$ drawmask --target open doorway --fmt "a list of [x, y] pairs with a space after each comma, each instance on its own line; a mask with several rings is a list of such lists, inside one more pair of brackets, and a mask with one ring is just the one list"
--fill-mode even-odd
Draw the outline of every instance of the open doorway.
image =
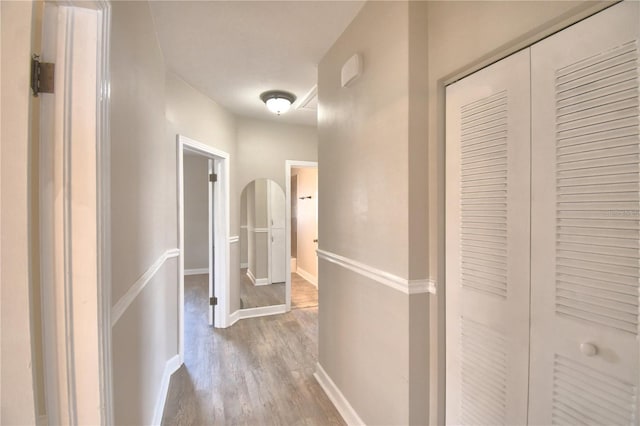
[[317, 186], [318, 170], [316, 162], [298, 161], [286, 161], [286, 205], [287, 213], [286, 218], [287, 228], [286, 232], [287, 250], [287, 309], [295, 309], [313, 307], [318, 305], [318, 268], [317, 264], [318, 232], [318, 193]]
[[206, 291], [202, 291], [205, 303], [209, 305], [208, 314], [208, 324], [220, 328], [226, 327], [229, 322], [229, 296], [230, 286], [229, 263], [229, 203], [228, 154], [178, 134], [178, 192], [179, 248], [180, 252], [179, 271], [180, 288], [179, 293], [179, 344], [181, 361], [184, 361], [185, 295], [185, 281], [195, 292], [199, 291], [196, 287], [202, 282], [206, 283]]

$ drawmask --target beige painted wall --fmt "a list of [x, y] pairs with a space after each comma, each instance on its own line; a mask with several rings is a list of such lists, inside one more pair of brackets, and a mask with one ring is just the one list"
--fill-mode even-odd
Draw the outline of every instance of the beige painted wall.
[[29, 86], [32, 20], [33, 7], [31, 2], [12, 2], [2, 1], [0, 5], [0, 44], [1, 48], [0, 81], [1, 102], [0, 107], [1, 136], [0, 155], [0, 319], [0, 378], [0, 424], [35, 424], [36, 416], [32, 362], [32, 336], [30, 310], [29, 219], [29, 165], [30, 91]]
[[[319, 69], [319, 182], [320, 248], [375, 267], [402, 277], [407, 277], [408, 239], [408, 44], [407, 29], [408, 7], [406, 2], [372, 2], [365, 5], [359, 14], [321, 61]], [[341, 89], [340, 71], [343, 64], [355, 53], [363, 55], [364, 73], [350, 88]]]
[[444, 231], [444, 137], [445, 84], [468, 73], [529, 45], [538, 40], [587, 16], [611, 3], [602, 2], [552, 1], [477, 1], [461, 2], [433, 1], [428, 3], [428, 56], [427, 63], [428, 86], [427, 113], [423, 115], [428, 123], [428, 154], [424, 163], [428, 172], [429, 212], [429, 229], [427, 234], [429, 245], [429, 275], [438, 282], [440, 296], [432, 298], [430, 318], [431, 328], [431, 392], [435, 397], [431, 399], [431, 422], [441, 424], [444, 420], [444, 310]]
[[184, 242], [185, 270], [194, 269], [206, 269], [209, 265], [209, 256], [208, 219], [209, 215], [208, 196], [208, 159], [203, 156], [186, 154], [184, 158], [184, 185], [185, 189], [184, 196]]
[[285, 187], [285, 160], [294, 160], [317, 161], [317, 131], [315, 127], [308, 126], [284, 124], [239, 117], [237, 121], [237, 154], [238, 168], [237, 175], [238, 199], [243, 188], [254, 179], [265, 178], [274, 180], [284, 191]]
[[[296, 199], [298, 216], [297, 221], [297, 267], [317, 278], [317, 257], [316, 255], [317, 243], [313, 242], [318, 238], [317, 206], [318, 201], [317, 178], [318, 175], [317, 168], [300, 168], [295, 170], [295, 173], [298, 177], [298, 199]], [[313, 198], [300, 200], [299, 197], [311, 196]]]
[[[177, 246], [175, 211], [175, 143], [167, 143], [165, 126], [165, 75], [163, 58], [157, 42], [149, 7], [146, 2], [112, 2], [111, 72], [111, 210], [112, 226], [112, 304], [116, 303], [146, 270], [167, 250]], [[164, 264], [115, 325], [112, 339], [115, 424], [150, 424], [153, 412], [166, 362], [177, 353], [177, 291], [176, 258], [171, 258]]]
[[[426, 279], [426, 245], [412, 232], [426, 228], [426, 193], [411, 181], [422, 173], [409, 158], [424, 149], [419, 142], [420, 135], [425, 133], [424, 120], [414, 109], [421, 105], [411, 90], [425, 84], [415, 73], [419, 67], [409, 59], [410, 52], [424, 52], [426, 41], [414, 40], [420, 31], [412, 26], [426, 25], [425, 3], [387, 2], [368, 2], [319, 64], [319, 249], [340, 255], [405, 279]], [[428, 366], [428, 323], [417, 324], [423, 317], [411, 313], [428, 312], [428, 295], [410, 296], [332, 263], [319, 260], [319, 362], [366, 424], [426, 424], [428, 417], [428, 369], [411, 368], [417, 360]], [[340, 88], [340, 70], [345, 61], [356, 53], [361, 53], [364, 65], [362, 76], [348, 88]], [[425, 208], [410, 210], [416, 204]]]

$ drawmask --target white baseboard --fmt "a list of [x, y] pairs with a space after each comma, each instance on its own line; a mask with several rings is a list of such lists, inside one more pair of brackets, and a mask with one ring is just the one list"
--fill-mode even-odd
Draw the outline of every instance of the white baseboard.
[[209, 269], [207, 268], [198, 268], [196, 269], [186, 269], [184, 270], [184, 274], [185, 276], [190, 275], [194, 275], [207, 274], [209, 273]]
[[256, 278], [250, 269], [247, 269], [247, 273], [246, 274], [251, 281], [255, 286], [258, 286], [270, 284], [268, 280], [268, 278]]
[[298, 266], [296, 272], [299, 275], [306, 280], [312, 284], [317, 288], [318, 286], [318, 281], [317, 276], [315, 276], [306, 271]]
[[165, 367], [159, 392], [157, 397], [153, 415], [153, 425], [160, 425], [162, 418], [167, 396], [171, 375], [180, 367], [181, 363], [179, 355], [176, 355], [168, 360]]
[[240, 266], [241, 270], [242, 269], [248, 268], [248, 263], [241, 263]]
[[238, 315], [238, 320], [241, 319], [251, 318], [271, 315], [287, 313], [286, 304], [276, 305], [253, 308], [241, 309], [233, 313]]
[[316, 365], [316, 372], [314, 376], [345, 421], [349, 425], [366, 425], [359, 416], [342, 393], [318, 362]]
[[240, 314], [241, 310], [238, 310], [229, 315], [226, 328], [227, 327], [229, 327], [235, 324], [240, 319]]

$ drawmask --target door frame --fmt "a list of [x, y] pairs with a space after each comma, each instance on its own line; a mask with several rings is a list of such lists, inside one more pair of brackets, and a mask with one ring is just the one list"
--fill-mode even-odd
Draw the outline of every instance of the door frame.
[[[286, 249], [285, 253], [286, 275], [286, 311], [291, 311], [291, 168], [314, 168], [319, 169], [317, 161], [286, 160], [285, 163], [285, 243]], [[317, 215], [315, 220], [318, 220]]]
[[[109, 64], [111, 17], [111, 3], [107, 0], [74, 1], [47, 1], [44, 5], [41, 62], [56, 62], [56, 96], [41, 95], [39, 179], [40, 275], [42, 285], [42, 307], [46, 418], [38, 421], [51, 424], [87, 422], [105, 424], [113, 424], [113, 404], [111, 347], [112, 319], [111, 288], [110, 141], [110, 71]], [[94, 77], [95, 90], [87, 90], [88, 79], [71, 78], [73, 74]], [[84, 333], [95, 333], [96, 339], [87, 339]], [[86, 285], [94, 280], [95, 287]]]
[[214, 327], [219, 328], [229, 327], [230, 303], [230, 242], [229, 238], [230, 226], [230, 181], [229, 166], [230, 154], [182, 135], [176, 135], [177, 149], [178, 211], [178, 246], [179, 250], [178, 269], [179, 288], [178, 307], [179, 353], [180, 362], [184, 362], [184, 154], [185, 150], [205, 157], [214, 161], [214, 168], [218, 176], [219, 190], [214, 192], [213, 209], [209, 208], [209, 224], [213, 223], [215, 247], [213, 259], [214, 279], [214, 293], [218, 299], [218, 303], [214, 309]]

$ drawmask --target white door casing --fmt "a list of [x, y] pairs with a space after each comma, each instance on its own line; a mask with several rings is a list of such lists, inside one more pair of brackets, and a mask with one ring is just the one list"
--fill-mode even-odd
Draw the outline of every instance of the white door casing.
[[[209, 300], [215, 296], [215, 251], [216, 247], [215, 240], [215, 200], [216, 196], [215, 191], [215, 185], [216, 183], [209, 178], [207, 191], [208, 195], [208, 245], [209, 249], [208, 258], [208, 290]], [[215, 160], [211, 158], [207, 160], [208, 176], [217, 175], [216, 170]], [[215, 309], [215, 305], [210, 303], [208, 311], [208, 322], [210, 326], [214, 325]]]
[[268, 195], [269, 229], [270, 239], [269, 243], [270, 251], [270, 278], [269, 276], [270, 283], [281, 283], [286, 281], [286, 274], [285, 233], [285, 195], [281, 187], [272, 180], [268, 180]]
[[447, 87], [446, 232], [446, 383], [446, 420], [448, 424], [525, 424], [527, 417], [527, 384], [529, 345], [529, 166], [529, 53], [526, 49]]
[[44, 6], [41, 61], [55, 63], [55, 94], [41, 94], [40, 157], [40, 168], [40, 248], [41, 264], [43, 341], [47, 422], [51, 424], [112, 424], [112, 404], [110, 347], [111, 331], [109, 202], [109, 61], [110, 5], [105, 1], [63, 3], [47, 2]]
[[638, 424], [639, 347], [638, 338], [638, 305], [640, 270], [640, 204], [639, 75], [640, 5], [636, 2], [623, 2], [532, 46], [532, 259], [530, 424]]

